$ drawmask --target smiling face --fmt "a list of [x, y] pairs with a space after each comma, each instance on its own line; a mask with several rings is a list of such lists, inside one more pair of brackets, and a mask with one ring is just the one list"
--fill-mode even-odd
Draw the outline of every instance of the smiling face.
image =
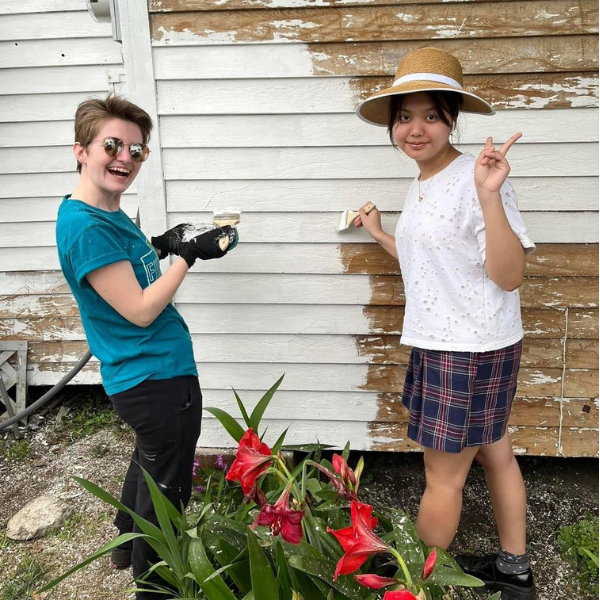
[[[92, 142], [84, 147], [79, 144], [75, 144], [74, 149], [75, 156], [82, 167], [81, 171], [80, 186], [86, 190], [87, 194], [100, 199], [118, 201], [121, 194], [127, 190], [137, 175], [141, 167], [141, 163], [133, 160], [130, 155], [129, 144], [144, 142], [141, 130], [136, 124], [129, 121], [114, 118], [103, 122]], [[121, 139], [125, 145], [121, 152], [115, 157], [109, 156], [105, 151], [101, 142], [105, 137], [113, 137]]]
[[[437, 164], [445, 160], [449, 152], [453, 150], [449, 138], [452, 128], [440, 118], [432, 98], [426, 92], [419, 92], [405, 96], [402, 100], [401, 109], [391, 131], [394, 142], [404, 153], [418, 163], [422, 171], [424, 166]], [[446, 112], [445, 115], [449, 123], [453, 123], [453, 118]]]

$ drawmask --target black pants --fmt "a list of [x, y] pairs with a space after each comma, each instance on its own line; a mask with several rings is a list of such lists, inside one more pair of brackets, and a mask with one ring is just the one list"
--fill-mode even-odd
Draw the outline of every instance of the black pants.
[[[180, 376], [172, 379], [158, 380], [147, 380], [130, 389], [110, 397], [116, 411], [122, 420], [132, 427], [136, 435], [136, 443], [123, 487], [121, 502], [137, 514], [156, 524], [157, 520], [149, 492], [140, 467], [148, 471], [164, 495], [179, 509], [181, 503], [187, 505], [191, 496], [193, 463], [196, 445], [200, 432], [202, 404], [202, 396], [197, 376]], [[145, 541], [135, 538], [132, 545], [132, 564], [134, 577], [138, 577], [147, 571], [150, 566], [158, 561], [157, 555]], [[126, 513], [119, 511], [114, 522], [120, 533], [139, 532], [132, 518]], [[138, 592], [136, 596], [138, 600], [160, 600], [162, 595]], [[166, 583], [154, 573], [146, 580], [161, 583]]]

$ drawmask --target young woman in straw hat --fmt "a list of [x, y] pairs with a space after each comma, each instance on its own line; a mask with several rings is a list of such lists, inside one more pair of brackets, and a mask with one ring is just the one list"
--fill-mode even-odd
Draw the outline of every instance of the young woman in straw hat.
[[505, 155], [522, 134], [517, 133], [497, 149], [490, 137], [477, 158], [457, 150], [449, 140], [461, 111], [489, 115], [495, 114], [490, 104], [462, 87], [462, 66], [453, 56], [434, 48], [421, 48], [401, 59], [393, 86], [368, 98], [357, 107], [357, 115], [366, 122], [386, 127], [393, 144], [415, 162], [420, 172], [411, 185], [394, 235], [382, 230], [380, 213], [374, 209], [367, 215], [362, 208], [355, 225], [363, 227], [385, 250], [400, 261], [406, 299], [402, 343], [413, 347], [401, 400], [410, 412], [408, 436], [424, 447], [426, 485], [417, 520], [417, 531], [426, 544], [446, 549], [453, 540], [460, 519], [463, 486], [474, 458], [483, 466], [493, 506], [501, 547], [497, 553], [483, 557], [459, 557], [462, 568], [484, 580], [488, 587], [503, 591], [503, 598], [535, 599], [535, 588], [525, 547], [526, 494], [523, 480], [507, 431], [507, 422], [516, 388], [523, 333], [518, 288], [522, 282], [526, 254], [534, 249], [517, 207], [515, 194], [507, 179], [510, 169]]

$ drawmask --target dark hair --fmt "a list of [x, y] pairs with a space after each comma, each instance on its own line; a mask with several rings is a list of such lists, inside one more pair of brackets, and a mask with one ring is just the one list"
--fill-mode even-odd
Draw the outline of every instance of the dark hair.
[[[463, 100], [462, 95], [454, 92], [434, 91], [426, 91], [427, 95], [432, 99], [434, 109], [439, 119], [447, 125], [451, 130], [456, 127], [458, 116]], [[403, 102], [408, 94], [401, 94], [390, 97], [390, 106], [388, 118], [388, 134], [392, 143], [395, 144], [393, 137], [393, 129], [396, 122], [400, 119]]]
[[[75, 142], [84, 147], [88, 146], [97, 134], [103, 123], [111, 119], [119, 119], [133, 123], [140, 128], [144, 145], [148, 142], [153, 125], [151, 118], [145, 110], [117, 95], [110, 94], [104, 99], [94, 98], [86, 100], [79, 105], [76, 111], [74, 124]], [[81, 163], [77, 162], [77, 171], [81, 174]]]

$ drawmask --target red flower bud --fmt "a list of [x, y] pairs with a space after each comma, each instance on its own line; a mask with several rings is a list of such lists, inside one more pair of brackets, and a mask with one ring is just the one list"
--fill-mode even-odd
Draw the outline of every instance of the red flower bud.
[[371, 589], [380, 589], [392, 585], [396, 585], [399, 583], [396, 579], [385, 577], [380, 576], [373, 574], [362, 574], [360, 575], [355, 575], [354, 578], [362, 585]]
[[437, 551], [435, 546], [427, 558], [423, 569], [422, 578], [423, 580], [428, 578], [433, 572], [436, 564], [437, 556]]

